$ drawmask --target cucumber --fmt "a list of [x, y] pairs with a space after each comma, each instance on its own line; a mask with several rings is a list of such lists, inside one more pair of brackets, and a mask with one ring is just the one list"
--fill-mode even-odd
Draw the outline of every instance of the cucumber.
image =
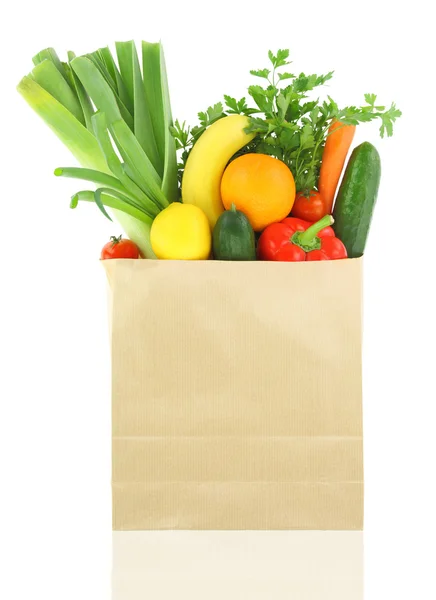
[[381, 173], [380, 157], [376, 148], [370, 142], [364, 142], [354, 149], [348, 162], [335, 204], [333, 215], [335, 221], [333, 227], [337, 237], [345, 244], [349, 258], [354, 258], [362, 256], [364, 252], [372, 218], [374, 208], [377, 198]]
[[221, 260], [247, 261], [256, 260], [255, 241], [254, 232], [247, 217], [240, 211], [237, 210], [233, 204], [231, 209], [223, 212], [218, 219], [213, 230], [213, 249], [214, 259]]

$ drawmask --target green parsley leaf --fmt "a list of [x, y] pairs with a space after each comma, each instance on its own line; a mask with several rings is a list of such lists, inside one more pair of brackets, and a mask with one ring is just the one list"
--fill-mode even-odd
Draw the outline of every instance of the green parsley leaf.
[[250, 70], [250, 73], [251, 75], [266, 79], [268, 80], [269, 76], [271, 72], [269, 69], [265, 68], [266, 69], [258, 70]]
[[281, 81], [289, 79], [294, 79], [295, 77], [295, 75], [291, 73], [287, 72], [283, 72], [285, 73], [279, 73], [278, 75], [278, 79]]

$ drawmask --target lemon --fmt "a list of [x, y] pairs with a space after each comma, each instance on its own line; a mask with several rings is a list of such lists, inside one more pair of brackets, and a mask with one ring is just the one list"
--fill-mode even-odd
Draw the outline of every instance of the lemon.
[[156, 216], [151, 228], [150, 237], [152, 248], [158, 259], [186, 260], [197, 260], [208, 259], [211, 251], [211, 234], [209, 222], [204, 212], [198, 206], [174, 202]]

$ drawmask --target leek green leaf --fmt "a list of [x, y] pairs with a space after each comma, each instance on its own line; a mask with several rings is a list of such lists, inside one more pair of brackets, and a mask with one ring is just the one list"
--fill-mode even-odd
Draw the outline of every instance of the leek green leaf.
[[126, 90], [124, 82], [119, 72], [117, 77], [118, 70], [114, 62], [115, 72], [115, 77], [112, 77], [111, 72], [106, 66], [101, 49], [94, 52], [84, 56], [88, 58], [92, 61], [99, 70], [114, 93], [122, 115], [126, 111], [133, 117], [134, 106]]
[[67, 75], [59, 58], [56, 52], [53, 48], [48, 48], [41, 51], [36, 55], [32, 59], [32, 61], [35, 66], [39, 64], [44, 60], [48, 60], [53, 63], [56, 68], [68, 83]]
[[[110, 169], [115, 177], [117, 177], [132, 197], [137, 199], [142, 207], [153, 215], [159, 205], [134, 182], [126, 173], [125, 167], [118, 157], [114, 149], [110, 138], [104, 113], [98, 112], [93, 116], [92, 120], [95, 134], [101, 149], [105, 156]], [[130, 132], [127, 126], [124, 127]]]
[[[146, 224], [151, 225], [152, 219], [144, 212], [128, 203], [125, 202], [102, 191], [100, 193], [100, 199], [103, 205], [107, 207], [124, 213]], [[95, 202], [95, 191], [81, 191], [73, 195], [71, 199], [70, 206], [72, 208], [76, 208], [79, 201]]]
[[116, 42], [115, 44], [119, 67], [121, 76], [125, 85], [130, 101], [134, 107], [134, 83], [133, 72], [132, 49], [134, 46], [134, 41], [128, 41], [126, 42]]
[[164, 112], [162, 100], [160, 53], [160, 43], [151, 43], [142, 41], [142, 60], [144, 88], [147, 104], [151, 117], [155, 137], [160, 154], [162, 165], [165, 161], [165, 137]]
[[77, 57], [71, 61], [71, 65], [97, 109], [105, 113], [109, 123], [120, 119], [124, 119], [129, 127], [133, 129], [133, 118], [123, 104], [120, 107], [111, 88], [93, 61], [86, 57]]
[[94, 199], [95, 203], [102, 213], [108, 220], [112, 221], [112, 219], [105, 209], [101, 199], [101, 192], [103, 188], [98, 188], [94, 193]]
[[102, 187], [97, 189], [95, 193], [99, 198], [103, 192], [107, 196], [109, 196], [123, 202], [131, 207], [135, 208], [141, 211], [151, 219], [153, 219], [160, 212], [157, 210], [151, 211], [151, 214], [148, 210], [141, 207], [134, 201], [133, 201], [127, 196], [125, 194], [111, 188]]
[[99, 50], [107, 69], [111, 75], [116, 84], [117, 92], [119, 98], [121, 102], [133, 112], [133, 103], [132, 105], [124, 82], [110, 50], [107, 46]]
[[132, 90], [134, 106], [134, 132], [137, 139], [150, 160], [159, 176], [162, 178], [164, 170], [164, 164], [160, 156], [155, 137], [150, 113], [147, 104], [141, 70], [135, 45], [133, 41], [129, 42], [117, 43], [117, 49], [122, 75], [123, 71], [122, 63], [124, 65], [124, 69], [132, 81]]
[[81, 165], [87, 168], [95, 169], [99, 171], [108, 172], [108, 166], [96, 138], [67, 109], [43, 88], [30, 78], [25, 76], [18, 85], [17, 89], [29, 105], [45, 122], [72, 153]]
[[42, 87], [64, 106], [84, 125], [85, 121], [80, 102], [65, 78], [60, 73], [51, 60], [45, 59], [33, 68], [32, 74], [34, 81]]
[[109, 47], [103, 47], [99, 49], [100, 55], [113, 81], [117, 82], [116, 73], [116, 65]]
[[165, 157], [164, 158], [164, 172], [162, 184], [162, 191], [169, 202], [175, 202], [178, 198], [178, 173], [176, 149], [175, 140], [171, 132], [171, 128], [173, 124], [166, 67], [162, 45], [160, 44], [161, 91], [163, 108], [164, 140]]
[[134, 182], [151, 198], [156, 201], [161, 208], [165, 208], [169, 204], [167, 199], [160, 188], [160, 179], [150, 160], [143, 150], [135, 136], [127, 126], [124, 121], [120, 120], [109, 124], [109, 128], [115, 143], [123, 159], [133, 175]]
[[56, 168], [54, 172], [54, 176], [59, 176], [89, 181], [99, 185], [112, 188], [128, 196], [128, 192], [117, 178], [102, 172], [94, 170], [75, 167], [63, 167], [61, 168]]

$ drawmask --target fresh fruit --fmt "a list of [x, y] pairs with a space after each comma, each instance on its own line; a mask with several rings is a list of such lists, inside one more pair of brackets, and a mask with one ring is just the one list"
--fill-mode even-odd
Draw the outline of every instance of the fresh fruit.
[[286, 218], [280, 223], [274, 223], [267, 227], [260, 237], [258, 244], [258, 256], [260, 260], [286, 261], [290, 262], [299, 261], [333, 260], [347, 257], [347, 252], [343, 243], [335, 235], [330, 225], [334, 222], [331, 215], [326, 215], [316, 223], [311, 223], [298, 218]]
[[198, 207], [193, 205], [174, 202], [167, 208], [160, 212], [153, 222], [150, 235], [151, 245], [156, 257], [160, 259], [187, 260], [199, 260], [208, 259], [211, 251], [211, 233], [208, 220], [204, 212]]
[[110, 241], [106, 243], [101, 252], [101, 259], [116, 259], [120, 258], [125, 259], [138, 259], [140, 255], [139, 250], [135, 243], [128, 239], [123, 239], [121, 235], [119, 237], [111, 236]]
[[333, 215], [335, 220], [334, 229], [337, 235], [344, 243], [350, 258], [360, 257], [364, 252], [373, 212], [377, 198], [381, 173], [380, 157], [376, 148], [368, 142], [364, 142], [353, 150], [338, 193]]
[[210, 125], [198, 140], [192, 149], [187, 160], [182, 181], [182, 200], [184, 204], [192, 204], [202, 209], [208, 218], [212, 230], [215, 225], [216, 221], [224, 209], [221, 198], [220, 187], [221, 180], [225, 167], [233, 155], [255, 137], [255, 133], [247, 134], [243, 131], [249, 124], [249, 118], [241, 115], [231, 115], [223, 118]]
[[213, 232], [213, 250], [214, 258], [218, 260], [228, 260], [243, 261], [256, 260], [255, 239], [254, 232], [246, 216], [232, 205], [231, 209], [222, 213], [218, 219]]
[[292, 210], [292, 216], [298, 218], [312, 222], [315, 222], [322, 218], [326, 213], [324, 200], [319, 192], [311, 189], [309, 192], [299, 192], [296, 197]]
[[295, 199], [295, 185], [294, 178], [289, 168], [281, 161], [268, 155], [251, 153], [240, 156], [231, 162], [224, 172], [221, 183], [221, 194], [225, 208], [229, 209], [233, 204], [246, 215], [255, 231], [260, 231], [272, 223], [280, 221], [290, 213]]
[[323, 152], [318, 185], [318, 189], [322, 196], [325, 204], [326, 214], [331, 213], [338, 184], [356, 129], [356, 125], [345, 125], [338, 121], [334, 120], [330, 126], [328, 135]]

